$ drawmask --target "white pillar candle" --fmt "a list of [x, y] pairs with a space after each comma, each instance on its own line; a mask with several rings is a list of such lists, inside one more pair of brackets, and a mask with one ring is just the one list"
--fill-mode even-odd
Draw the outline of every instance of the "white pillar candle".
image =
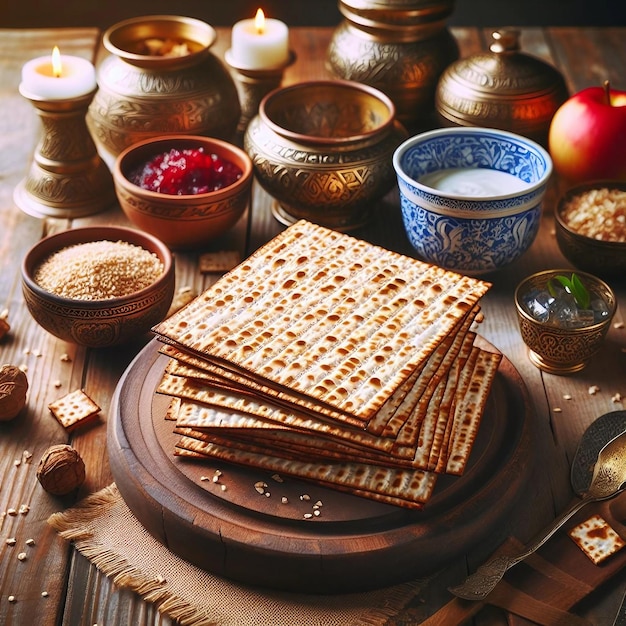
[[22, 69], [22, 81], [20, 87], [21, 91], [28, 95], [38, 98], [51, 100], [72, 99], [88, 94], [95, 90], [97, 86], [95, 68], [88, 60], [75, 56], [61, 55], [55, 46], [52, 56], [35, 58], [27, 62]]
[[259, 9], [255, 18], [243, 20], [236, 23], [232, 30], [231, 52], [233, 64], [248, 69], [262, 69], [279, 67], [287, 63], [289, 59], [289, 45], [288, 40], [289, 32], [286, 24], [279, 20], [265, 17], [261, 9]]

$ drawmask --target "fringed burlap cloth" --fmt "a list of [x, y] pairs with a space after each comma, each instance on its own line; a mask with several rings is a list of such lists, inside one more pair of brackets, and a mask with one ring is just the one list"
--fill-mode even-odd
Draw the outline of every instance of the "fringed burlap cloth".
[[73, 542], [76, 548], [119, 586], [132, 589], [147, 601], [155, 603], [160, 611], [187, 626], [250, 626], [271, 624], [275, 626], [357, 626], [381, 626], [395, 623], [394, 619], [419, 591], [425, 582], [418, 581], [365, 593], [336, 596], [317, 596], [260, 590], [220, 578], [195, 567], [173, 554], [146, 531], [131, 512], [114, 484], [88, 497], [75, 507], [52, 515], [48, 521], [63, 537]]

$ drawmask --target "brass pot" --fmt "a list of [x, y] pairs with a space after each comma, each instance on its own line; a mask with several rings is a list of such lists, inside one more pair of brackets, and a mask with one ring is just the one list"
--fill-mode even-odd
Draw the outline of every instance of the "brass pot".
[[566, 327], [540, 321], [531, 315], [525, 303], [525, 296], [535, 290], [545, 290], [547, 283], [557, 275], [570, 275], [572, 270], [558, 269], [538, 272], [527, 277], [517, 286], [514, 297], [520, 332], [522, 338], [527, 347], [530, 361], [537, 367], [547, 372], [558, 375], [567, 375], [580, 371], [586, 367], [590, 360], [600, 349], [608, 331], [617, 308], [616, 296], [607, 283], [595, 276], [584, 272], [576, 272], [593, 299], [603, 300], [606, 305], [606, 314], [602, 320], [586, 326], [576, 327]]
[[335, 30], [327, 54], [327, 66], [334, 75], [342, 79], [357, 81], [375, 87], [390, 97], [396, 106], [397, 119], [409, 128], [418, 129], [431, 128], [434, 115], [434, 94], [439, 77], [449, 64], [456, 60], [459, 54], [457, 42], [446, 27], [446, 18], [453, 12], [454, 0], [434, 2], [429, 0], [340, 0], [339, 8], [345, 19]]
[[540, 59], [520, 52], [519, 30], [511, 29], [495, 30], [489, 51], [473, 55], [451, 64], [442, 75], [438, 83], [435, 96], [435, 105], [440, 122], [446, 126], [486, 126], [517, 133], [530, 138], [546, 146], [549, 128], [553, 115], [569, 95], [563, 76], [557, 69]]
[[[111, 53], [98, 68], [98, 90], [89, 108], [87, 120], [94, 139], [111, 164], [122, 150], [139, 141], [166, 134], [179, 134], [204, 135], [229, 140], [234, 137], [241, 111], [236, 86], [230, 74], [222, 62], [209, 51], [218, 36], [211, 26], [199, 20], [186, 17], [158, 15], [127, 20], [110, 27], [103, 36], [103, 45]], [[172, 42], [186, 46], [178, 55], [169, 55], [146, 48], [146, 42], [168, 45]]]
[[333, 80], [305, 82], [274, 90], [261, 101], [259, 112], [250, 123], [244, 137], [244, 148], [253, 161], [256, 176], [262, 187], [277, 201], [272, 208], [276, 218], [286, 225], [304, 219], [338, 230], [351, 230], [366, 223], [376, 202], [392, 188], [395, 182], [392, 158], [394, 150], [406, 136], [406, 131], [395, 119], [395, 107], [389, 98], [375, 88], [348, 81]]

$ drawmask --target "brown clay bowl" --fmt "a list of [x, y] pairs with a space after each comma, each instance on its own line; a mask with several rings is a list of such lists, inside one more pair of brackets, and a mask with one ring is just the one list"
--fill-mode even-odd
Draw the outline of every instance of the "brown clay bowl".
[[[197, 248], [222, 235], [235, 225], [249, 205], [253, 176], [252, 163], [244, 151], [230, 143], [210, 137], [187, 135], [173, 135], [156, 137], [135, 143], [121, 152], [114, 163], [113, 175], [116, 193], [122, 209], [131, 222], [140, 229], [156, 236], [172, 249]], [[173, 195], [147, 190], [131, 182], [128, 178], [131, 172], [157, 155], [173, 149], [204, 148], [206, 153], [213, 153], [237, 165], [244, 172], [236, 182], [219, 190], [206, 193], [179, 195]]]
[[[145, 334], [166, 316], [174, 295], [175, 281], [174, 259], [168, 247], [153, 236], [131, 228], [98, 226], [66, 230], [42, 239], [29, 250], [23, 260], [21, 269], [23, 294], [28, 310], [40, 326], [60, 339], [87, 347], [98, 348], [114, 346], [131, 341]], [[152, 284], [126, 296], [96, 300], [62, 297], [41, 287], [35, 280], [35, 271], [44, 260], [54, 253], [67, 247], [102, 240], [127, 242], [155, 254], [163, 263], [163, 272]]]
[[[558, 246], [565, 257], [578, 268], [605, 277], [624, 277], [626, 273], [626, 242], [611, 241], [598, 239], [579, 232], [571, 225], [566, 217], [566, 206], [573, 199], [592, 190], [608, 189], [626, 192], [626, 181], [597, 181], [580, 185], [569, 189], [560, 199], [555, 211], [555, 229]], [[593, 208], [597, 216], [602, 220], [603, 210], [602, 205], [597, 205]]]

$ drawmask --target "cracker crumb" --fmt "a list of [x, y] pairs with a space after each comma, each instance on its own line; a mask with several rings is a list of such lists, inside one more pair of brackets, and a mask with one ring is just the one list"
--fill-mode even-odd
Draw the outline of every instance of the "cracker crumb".
[[613, 403], [618, 403], [622, 402], [622, 395], [618, 392], [613, 395], [611, 399]]
[[17, 556], [18, 560], [23, 561], [25, 561], [27, 558], [27, 556], [25, 552], [20, 552]]
[[588, 391], [589, 395], [593, 395], [597, 394], [600, 390], [600, 387], [596, 385], [593, 385], [589, 387]]
[[17, 510], [14, 508], [11, 508], [7, 509], [7, 514], [10, 516], [16, 516], [17, 514]]
[[15, 459], [14, 461], [14, 465], [15, 467], [19, 467], [21, 464], [21, 459]]
[[29, 505], [25, 504], [22, 504], [19, 509], [19, 513], [22, 515], [26, 515], [29, 513], [30, 509]]
[[12, 546], [16, 545], [16, 538], [14, 537], [9, 537], [11, 538], [7, 538], [5, 542], [7, 546]]
[[72, 359], [71, 358], [68, 353], [63, 353], [60, 357], [60, 361], [63, 362], [71, 362]]

